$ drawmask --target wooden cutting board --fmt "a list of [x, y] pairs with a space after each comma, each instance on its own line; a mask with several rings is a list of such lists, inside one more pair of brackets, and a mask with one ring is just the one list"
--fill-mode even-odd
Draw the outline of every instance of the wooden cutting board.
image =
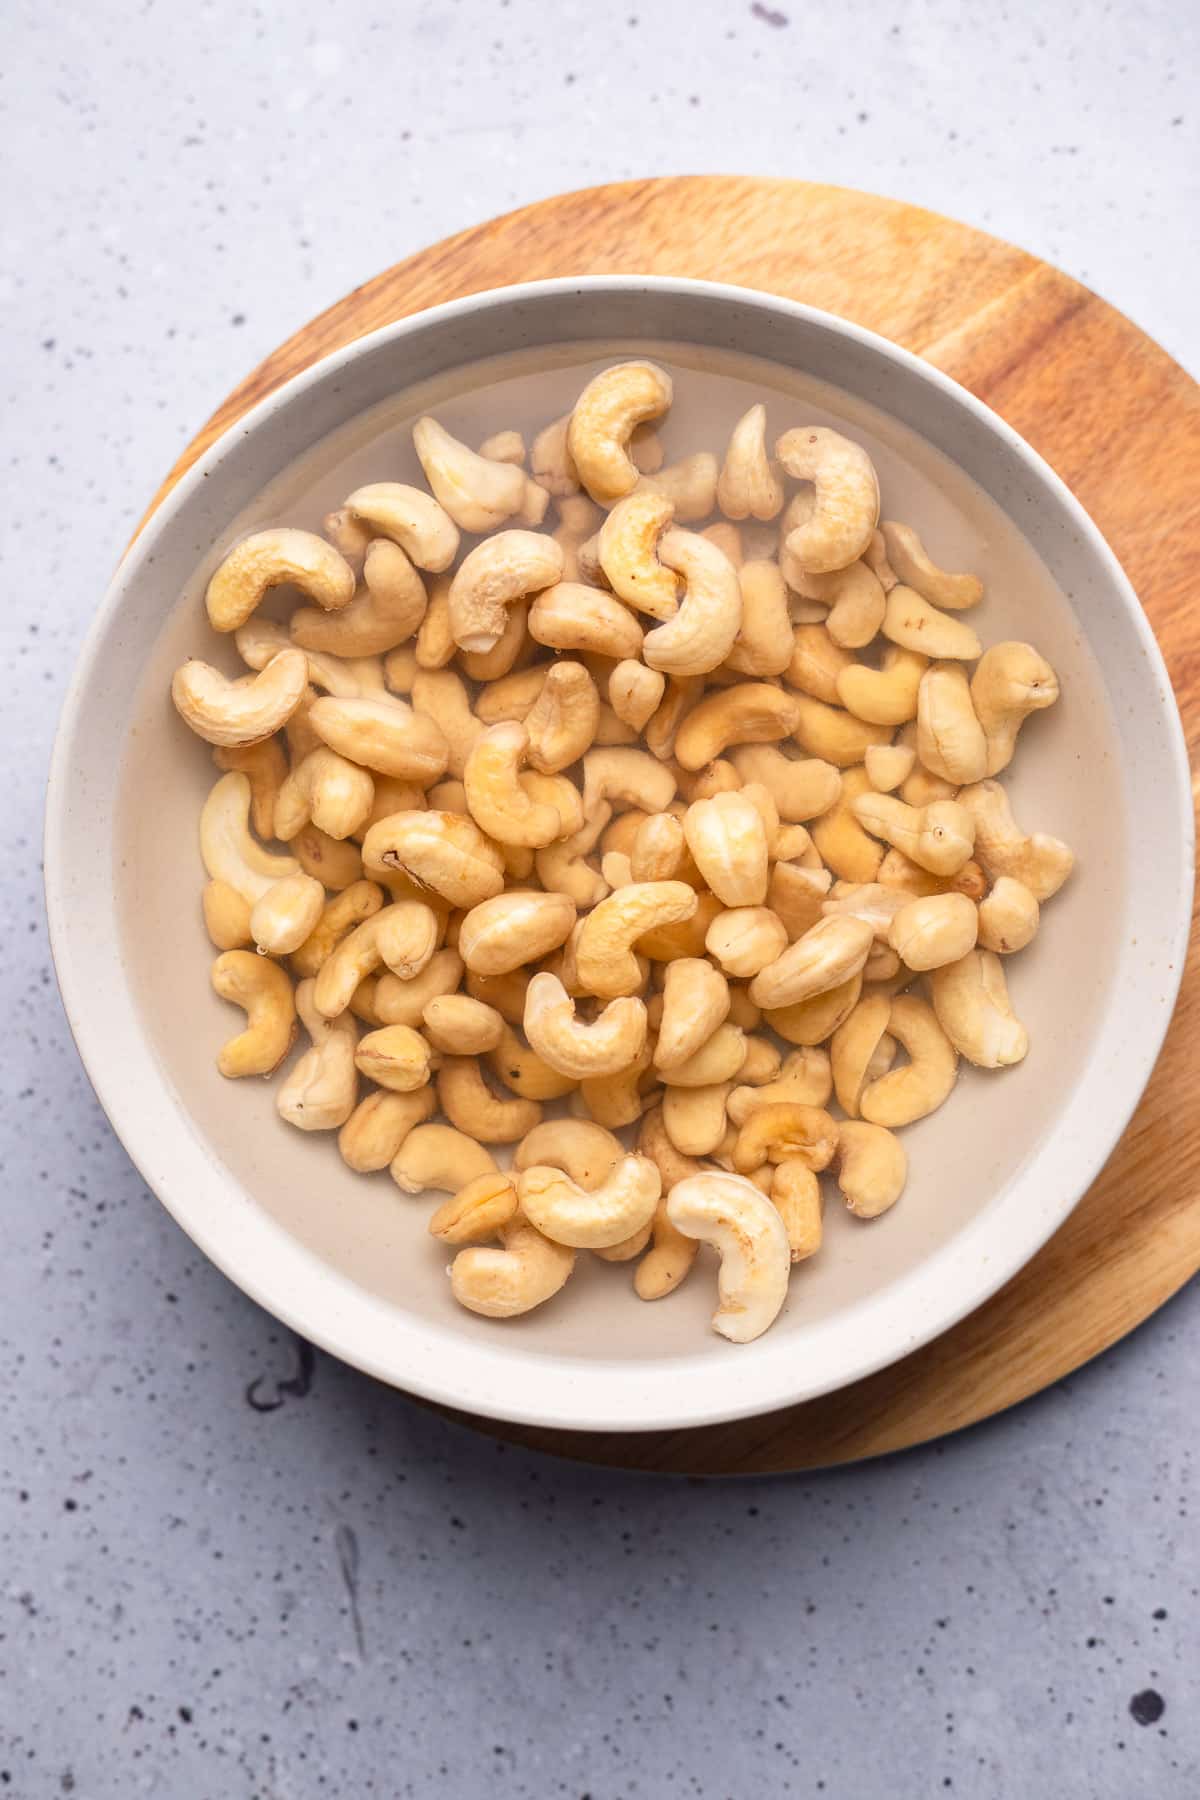
[[[798, 182], [705, 177], [623, 183], [559, 196], [458, 234], [388, 269], [308, 324], [248, 376], [189, 445], [154, 502], [250, 405], [318, 358], [373, 329], [442, 301], [506, 284], [583, 273], [650, 273], [717, 279], [764, 290], [841, 314], [917, 352], [975, 392], [1031, 442], [1074, 490], [1115, 549], [1144, 604], [1169, 666], [1195, 763], [1200, 734], [1200, 390], [1166, 353], [1105, 302], [1054, 268], [1003, 242], [946, 218], [868, 194]], [[979, 1311], [921, 1351], [846, 1390], [775, 1414], [716, 1427], [642, 1435], [564, 1433], [470, 1421], [511, 1441], [606, 1464], [688, 1474], [774, 1472], [814, 1467], [900, 1449], [979, 1421], [1056, 1381], [1130, 1332], [1200, 1267], [1200, 1083], [1200, 938], [1194, 935], [1178, 1010], [1147, 1094], [1105, 1171], [1062, 1229], [1025, 1270]]]

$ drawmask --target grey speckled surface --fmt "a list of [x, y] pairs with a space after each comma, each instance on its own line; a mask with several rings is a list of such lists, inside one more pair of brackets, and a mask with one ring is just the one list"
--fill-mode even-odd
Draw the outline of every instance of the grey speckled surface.
[[1197, 206], [1196, 10], [1184, 2], [1043, 7], [870, 0], [847, 29], [839, 7], [559, 4], [167, 6], [96, 2], [82, 9], [10, 6], [0, 128], [10, 158], [0, 251], [5, 417], [2, 785], [16, 816], [2, 883], [4, 1253], [0, 1261], [0, 1333], [8, 1375], [0, 1404], [0, 1794], [299, 1800], [311, 1795], [733, 1796], [768, 1794], [1173, 1797], [1200, 1793], [1198, 1553], [1192, 1521], [1200, 1296], [1188, 1292], [1117, 1351], [1029, 1406], [951, 1442], [868, 1468], [774, 1482], [682, 1483], [607, 1475], [497, 1448], [318, 1355], [306, 1395], [277, 1387], [297, 1366], [293, 1341], [197, 1256], [131, 1171], [83, 1081], [58, 1007], [40, 918], [38, 844], [43, 768], [63, 680], [108, 571], [164, 468], [217, 400], [274, 343], [353, 284], [428, 240], [542, 193], [612, 177], [700, 168], [792, 173], [895, 192], [1009, 235], [1092, 283], [1196, 367]]

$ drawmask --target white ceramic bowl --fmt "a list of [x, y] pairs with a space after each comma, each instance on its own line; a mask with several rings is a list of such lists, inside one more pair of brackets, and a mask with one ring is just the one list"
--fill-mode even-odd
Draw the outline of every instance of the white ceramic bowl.
[[[127, 555], [98, 613], [64, 707], [47, 800], [46, 884], [53, 949], [70, 1024], [101, 1102], [147, 1182], [205, 1253], [253, 1298], [314, 1342], [381, 1379], [467, 1411], [556, 1427], [630, 1430], [692, 1426], [768, 1410], [834, 1389], [912, 1351], [976, 1307], [1021, 1267], [1069, 1213], [1111, 1152], [1148, 1078], [1172, 1009], [1183, 961], [1192, 887], [1192, 820], [1184, 745], [1165, 669], [1136, 597], [1097, 531], [1052, 471], [1000, 420], [946, 377], [885, 341], [830, 316], [749, 291], [667, 279], [595, 278], [490, 292], [429, 311], [359, 341], [296, 378], [242, 419], [177, 486]], [[443, 1272], [447, 1255], [423, 1230], [429, 1207], [400, 1196], [387, 1178], [350, 1175], [329, 1139], [308, 1138], [277, 1121], [267, 1085], [223, 1083], [212, 1054], [233, 1026], [208, 987], [209, 948], [199, 923], [196, 817], [212, 766], [168, 705], [169, 670], [189, 651], [213, 655], [195, 594], [234, 518], [296, 458], [384, 396], [507, 349], [617, 339], [739, 349], [808, 372], [884, 410], [969, 474], [1018, 527], [1066, 596], [1039, 618], [1016, 591], [980, 621], [985, 637], [1034, 636], [1063, 676], [1063, 702], [1038, 720], [1037, 766], [1015, 779], [1016, 809], [1075, 844], [1081, 867], [1053, 906], [1014, 986], [1034, 1047], [1024, 1066], [996, 1078], [968, 1072], [952, 1102], [908, 1135], [912, 1175], [904, 1202], [871, 1227], [833, 1217], [823, 1255], [796, 1276], [786, 1311], [765, 1338], [738, 1349], [709, 1333], [714, 1265], [706, 1261], [669, 1301], [645, 1306], [632, 1296], [628, 1271], [589, 1260], [556, 1303], [524, 1320], [498, 1325], [457, 1310]]]

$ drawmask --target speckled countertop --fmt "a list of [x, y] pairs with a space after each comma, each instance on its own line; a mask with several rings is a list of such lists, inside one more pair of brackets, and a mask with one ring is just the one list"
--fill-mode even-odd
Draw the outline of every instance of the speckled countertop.
[[1200, 1292], [1187, 1292], [1115, 1352], [1013, 1414], [943, 1444], [869, 1467], [776, 1481], [682, 1482], [600, 1473], [497, 1447], [320, 1356], [298, 1370], [295, 1342], [201, 1259], [140, 1183], [89, 1094], [59, 1010], [42, 926], [38, 853], [44, 766], [64, 679], [109, 570], [163, 471], [214, 404], [279, 338], [381, 266], [447, 232], [553, 190], [632, 174], [716, 169], [801, 175], [900, 194], [1010, 236], [1097, 287], [1194, 368], [1198, 361], [1197, 11], [1184, 0], [1060, 6], [866, 0], [854, 9], [737, 4], [345, 4], [93, 3], [81, 8], [9, 7], [0, 129], [8, 160], [0, 260], [5, 416], [2, 788], [15, 810], [0, 886], [4, 944], [0, 1127], [6, 1221], [0, 1263], [0, 1795], [307, 1800], [307, 1796], [746, 1796], [1192, 1797], [1200, 1792], [1198, 1548], [1192, 1521]]

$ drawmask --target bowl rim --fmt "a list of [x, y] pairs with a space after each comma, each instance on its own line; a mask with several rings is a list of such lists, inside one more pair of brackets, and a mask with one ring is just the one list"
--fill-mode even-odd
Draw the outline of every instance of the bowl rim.
[[[1185, 737], [1162, 654], [1135, 592], [1104, 536], [1060, 477], [1016, 431], [965, 387], [903, 347], [838, 315], [760, 290], [682, 277], [593, 275], [507, 285], [441, 303], [367, 333], [306, 367], [248, 409], [191, 466], [145, 521], [120, 561], [81, 647], [61, 709], [49, 770], [44, 831], [44, 880], [51, 951], [66, 1016], [88, 1078], [109, 1121], [147, 1185], [207, 1257], [258, 1304], [316, 1345], [380, 1380], [440, 1405], [500, 1420], [568, 1431], [643, 1431], [697, 1427], [762, 1414], [850, 1385], [940, 1336], [982, 1305], [1035, 1255], [1087, 1192], [1126, 1128], [1157, 1060], [1184, 973], [1194, 879], [1194, 823]], [[839, 1347], [834, 1372], [814, 1376], [762, 1337], [749, 1352], [731, 1347], [724, 1363], [710, 1355], [665, 1358], [658, 1367], [523, 1351], [518, 1341], [481, 1348], [460, 1335], [407, 1318], [330, 1267], [252, 1203], [233, 1237], [205, 1211], [205, 1196], [158, 1156], [153, 1110], [121, 1080], [75, 951], [76, 926], [68, 903], [73, 749], [94, 674], [129, 587], [234, 440], [256, 432], [349, 364], [386, 343], [522, 301], [614, 292], [704, 296], [719, 304], [783, 316], [849, 340], [935, 389], [999, 440], [1058, 506], [1104, 574], [1160, 688], [1167, 763], [1161, 775], [1174, 789], [1178, 849], [1173, 918], [1162, 926], [1168, 970], [1157, 1008], [1140, 1019], [1140, 1042], [1122, 1058], [1122, 1099], [1087, 1118], [1091, 1141], [1014, 1244], [990, 1231], [983, 1256], [975, 1243], [989, 1208], [897, 1282], [812, 1327], [814, 1351], [826, 1343]], [[1104, 1041], [1111, 1010], [1107, 1006], [1088, 1057], [1063, 1110], [1078, 1100]], [[193, 1130], [193, 1149], [206, 1161], [209, 1177], [228, 1188], [230, 1175]], [[1030, 1159], [1051, 1153], [1042, 1142], [1010, 1180], [1025, 1180]]]

